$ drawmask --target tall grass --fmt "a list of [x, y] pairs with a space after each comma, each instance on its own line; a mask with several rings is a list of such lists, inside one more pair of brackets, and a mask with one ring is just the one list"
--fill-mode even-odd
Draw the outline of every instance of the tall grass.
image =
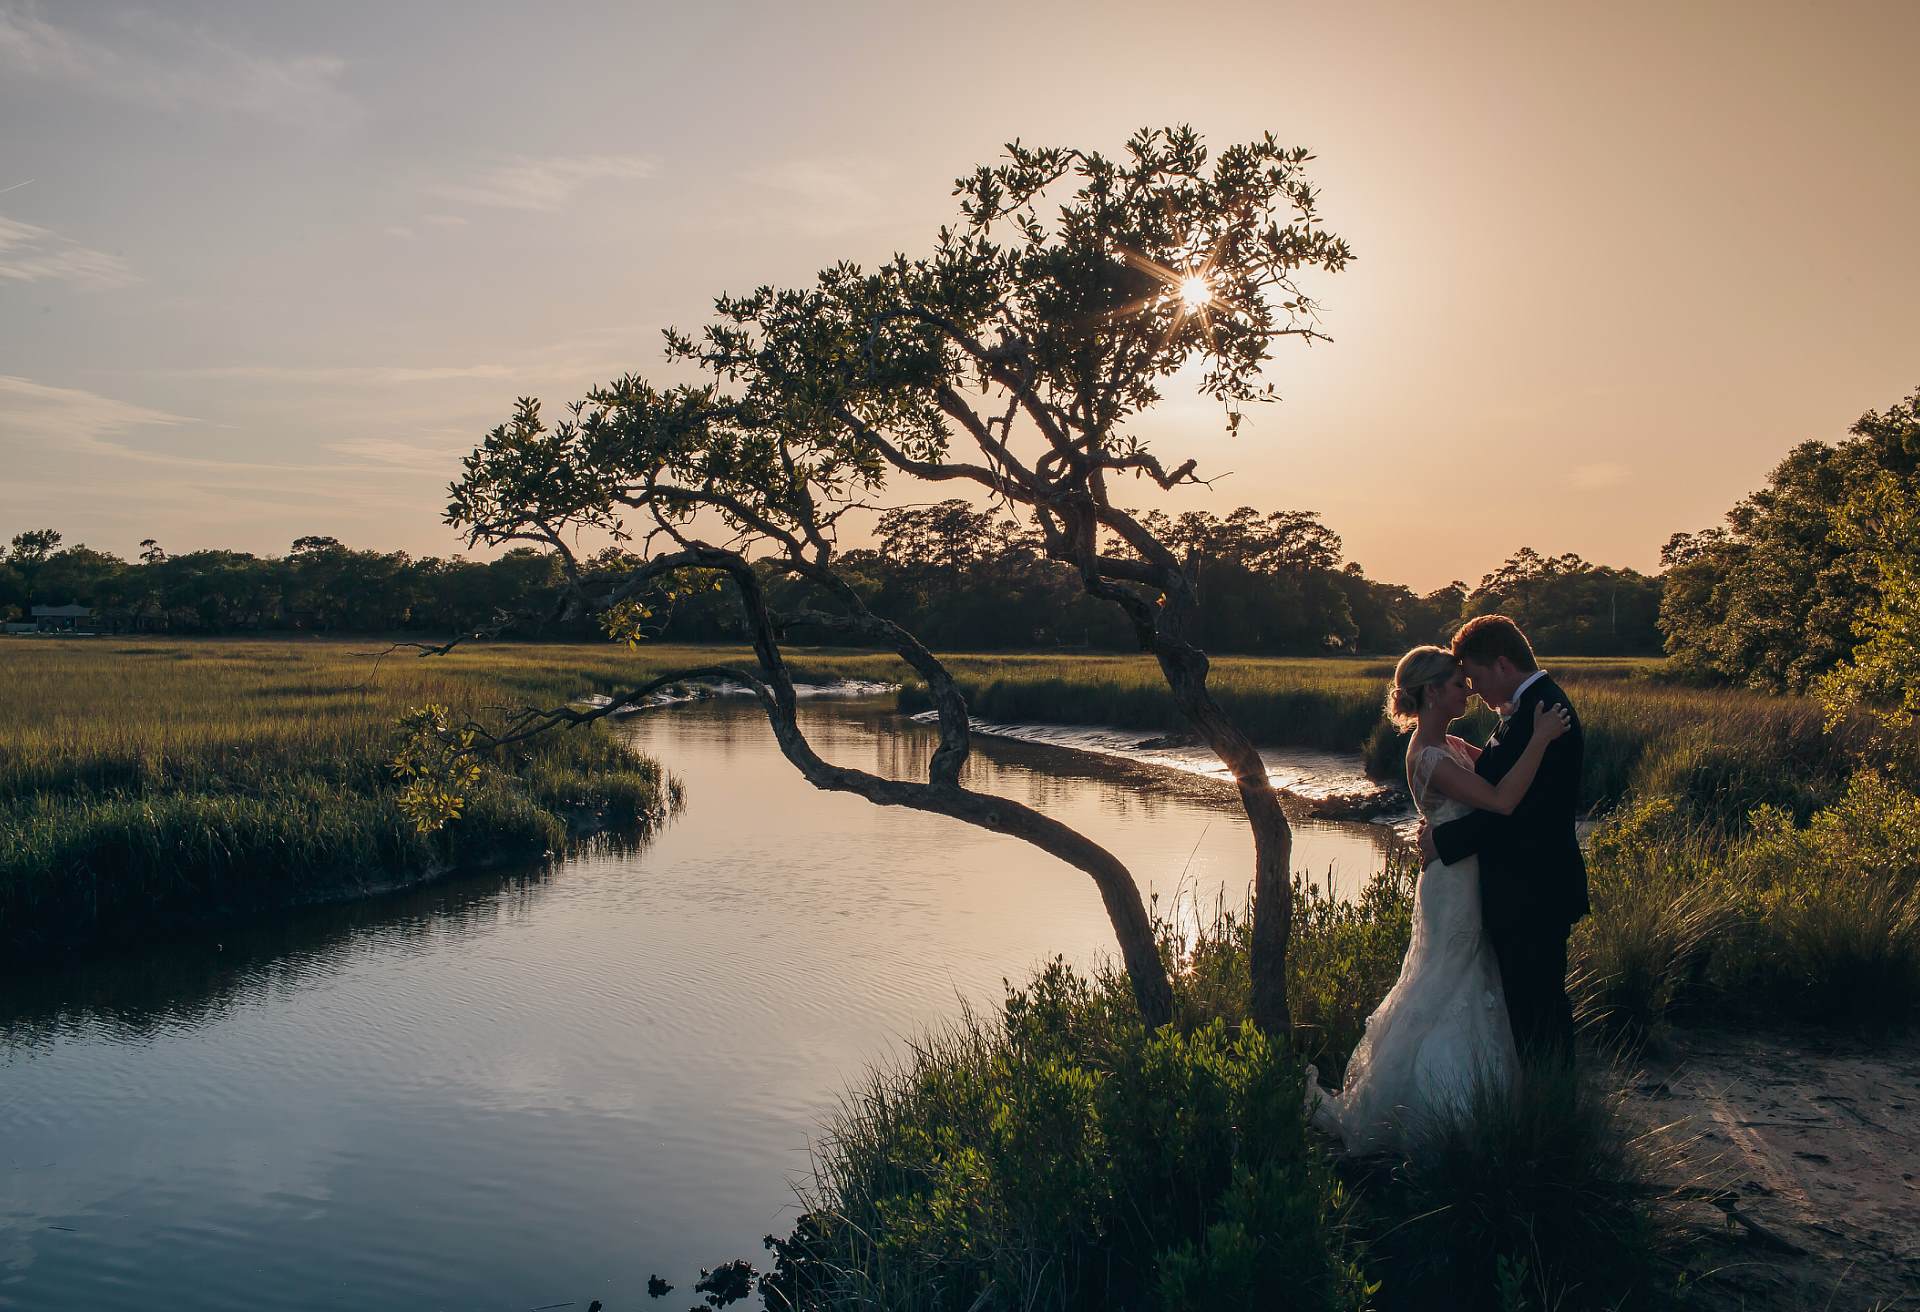
[[1846, 1027], [1906, 1024], [1920, 1017], [1920, 797], [1875, 769], [1858, 772], [1840, 797], [1798, 826], [1782, 807], [1758, 806], [1738, 833], [1704, 829], [1672, 798], [1651, 798], [1616, 813], [1597, 833], [1589, 854], [1594, 913], [1578, 927], [1574, 941], [1575, 987], [1585, 1017], [1610, 1032], [1638, 1035], [1674, 1014], [1715, 1014], [1754, 1018], [1784, 1017]]
[[323, 642], [14, 641], [0, 643], [0, 675], [8, 690], [8, 712], [0, 722], [0, 940], [14, 957], [100, 939], [139, 936], [171, 921], [191, 921], [395, 885], [452, 868], [534, 857], [593, 831], [636, 832], [657, 821], [671, 803], [672, 785], [659, 768], [599, 729], [554, 734], [495, 758], [460, 819], [439, 835], [422, 836], [398, 811], [391, 771], [396, 718], [413, 705], [436, 701], [477, 716], [511, 705], [562, 703], [586, 691], [608, 689], [686, 653], [649, 653], [641, 661], [610, 647], [475, 649], [429, 660], [379, 653], [378, 644]]

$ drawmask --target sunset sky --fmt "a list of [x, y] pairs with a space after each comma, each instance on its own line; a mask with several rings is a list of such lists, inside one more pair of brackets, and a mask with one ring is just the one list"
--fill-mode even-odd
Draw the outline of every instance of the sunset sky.
[[627, 369], [659, 372], [660, 327], [697, 324], [714, 293], [805, 279], [825, 263], [923, 250], [953, 210], [950, 181], [1012, 139], [1114, 151], [1137, 126], [1190, 121], [1217, 146], [1266, 132], [1314, 150], [1325, 218], [1357, 254], [1347, 273], [1313, 281], [1333, 344], [1283, 348], [1272, 375], [1285, 397], [1227, 438], [1212, 405], [1171, 399], [1146, 430], [1190, 443], [1220, 483], [1171, 507], [1319, 509], [1371, 575], [1424, 587], [1481, 575], [1521, 545], [1651, 570], [1668, 534], [1713, 523], [1799, 439], [1830, 438], [1920, 386], [1920, 78], [1920, 4], [1020, 4], [208, 3], [0, 3], [0, 539], [41, 524], [121, 555], [149, 536], [176, 552], [210, 545], [279, 553], [302, 533], [424, 554], [460, 549], [437, 515], [460, 456], [525, 393], [557, 404]]

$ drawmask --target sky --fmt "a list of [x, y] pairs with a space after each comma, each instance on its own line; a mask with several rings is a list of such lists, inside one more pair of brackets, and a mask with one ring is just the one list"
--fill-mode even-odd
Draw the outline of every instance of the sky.
[[627, 370], [661, 376], [660, 329], [698, 325], [718, 292], [807, 280], [825, 264], [923, 251], [954, 212], [951, 182], [1015, 139], [1114, 152], [1140, 126], [1190, 122], [1216, 147], [1268, 132], [1314, 151], [1323, 219], [1356, 253], [1346, 272], [1310, 279], [1331, 344], [1282, 343], [1270, 374], [1283, 396], [1228, 435], [1210, 402], [1173, 394], [1141, 429], [1224, 479], [1169, 500], [1168, 509], [1317, 509], [1371, 576], [1426, 588], [1483, 575], [1521, 546], [1651, 571], [1669, 534], [1713, 524], [1799, 440], [1830, 439], [1920, 387], [1920, 80], [1912, 77], [1920, 4], [1061, 4], [395, 3], [0, 3], [0, 538], [40, 525], [124, 556], [149, 536], [173, 552], [213, 546], [276, 554], [305, 533], [426, 555], [463, 548], [439, 515], [460, 458], [526, 394], [558, 405]]

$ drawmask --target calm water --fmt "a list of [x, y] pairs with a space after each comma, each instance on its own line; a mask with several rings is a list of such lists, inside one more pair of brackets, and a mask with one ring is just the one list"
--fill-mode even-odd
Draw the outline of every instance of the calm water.
[[[778, 755], [755, 706], [722, 701], [640, 717], [623, 729], [686, 781], [687, 808], [638, 853], [592, 855], [539, 873], [465, 880], [0, 984], [0, 1308], [69, 1309], [523, 1309], [600, 1297], [614, 1309], [643, 1305], [647, 1274], [665, 1274], [684, 1306], [699, 1266], [760, 1253], [759, 1236], [790, 1226], [809, 1141], [841, 1090], [867, 1065], [1056, 952], [1084, 966], [1112, 945], [1092, 881], [1015, 842], [944, 820], [812, 791]], [[981, 738], [971, 783], [1035, 804], [1101, 837], [1163, 898], [1242, 899], [1250, 846], [1232, 801], [1204, 781], [1047, 745]], [[917, 773], [932, 733], [873, 704], [811, 704], [805, 715], [827, 757], [887, 773]], [[1379, 830], [1310, 823], [1297, 839], [1298, 864], [1354, 886], [1382, 861]]]

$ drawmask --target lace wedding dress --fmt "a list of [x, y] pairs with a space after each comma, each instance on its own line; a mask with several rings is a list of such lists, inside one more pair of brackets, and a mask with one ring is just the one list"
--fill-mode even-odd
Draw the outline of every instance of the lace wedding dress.
[[[1476, 1081], [1503, 1087], [1511, 1083], [1517, 1060], [1495, 955], [1483, 932], [1478, 860], [1471, 857], [1451, 867], [1435, 860], [1417, 878], [1411, 940], [1396, 983], [1369, 1019], [1338, 1094], [1320, 1089], [1315, 1069], [1308, 1068], [1307, 1099], [1314, 1124], [1340, 1138], [1351, 1153], [1394, 1150], [1424, 1114], [1464, 1105]], [[1464, 751], [1450, 741], [1446, 748], [1423, 747], [1410, 770], [1416, 807], [1435, 826], [1467, 813], [1469, 808], [1430, 789], [1436, 765], [1449, 760], [1469, 770], [1474, 767]]]

